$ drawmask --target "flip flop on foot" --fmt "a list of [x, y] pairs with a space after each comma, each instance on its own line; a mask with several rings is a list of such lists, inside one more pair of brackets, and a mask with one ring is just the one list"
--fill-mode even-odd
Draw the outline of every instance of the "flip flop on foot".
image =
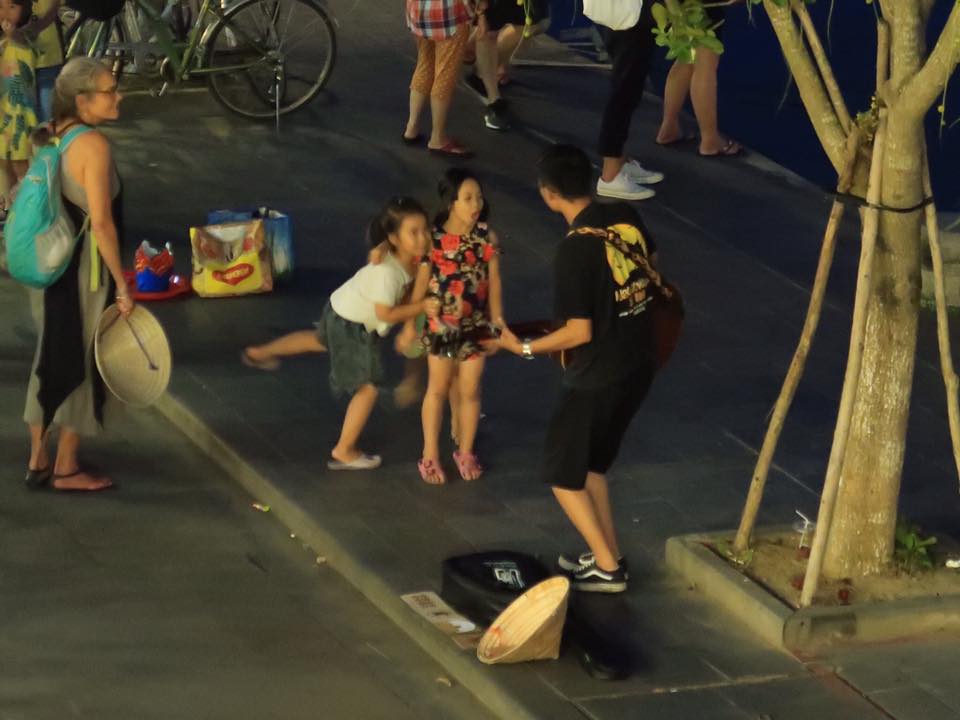
[[473, 156], [473, 152], [455, 140], [450, 140], [444, 146], [437, 148], [427, 146], [431, 154], [452, 158], [463, 159], [467, 159]]
[[441, 485], [446, 483], [446, 477], [444, 471], [437, 461], [430, 459], [421, 458], [418, 462], [418, 469], [422, 480], [426, 483], [432, 485]]
[[697, 139], [697, 135], [687, 134], [682, 134], [674, 138], [666, 141], [654, 140], [657, 144], [663, 147], [675, 147], [692, 143]]
[[473, 453], [462, 453], [458, 450], [453, 453], [453, 458], [456, 464], [461, 477], [465, 481], [471, 481], [479, 479], [483, 473], [483, 468], [479, 462], [478, 457]]
[[84, 470], [77, 470], [76, 472], [64, 474], [52, 474], [52, 489], [58, 492], [81, 493], [97, 492], [114, 488], [116, 487], [108, 477], [97, 477]]
[[28, 469], [24, 481], [27, 488], [33, 490], [42, 489], [48, 485], [52, 477], [52, 466], [48, 465], [46, 468], [38, 469]]
[[701, 157], [708, 158], [723, 158], [736, 157], [742, 155], [744, 151], [743, 146], [733, 140], [728, 140], [719, 151], [712, 153], [705, 153], [699, 150], [698, 152]]
[[245, 366], [264, 371], [276, 371], [280, 366], [280, 361], [275, 358], [270, 358], [257, 360], [250, 355], [249, 349], [245, 349], [241, 354], [241, 361]]
[[420, 145], [423, 141], [425, 137], [419, 133], [409, 138], [405, 133], [401, 137], [403, 144], [410, 146], [415, 146]]
[[339, 471], [342, 470], [369, 470], [377, 468], [382, 464], [382, 458], [378, 455], [369, 455], [362, 453], [353, 460], [346, 462], [334, 459], [328, 460], [327, 467], [331, 470]]

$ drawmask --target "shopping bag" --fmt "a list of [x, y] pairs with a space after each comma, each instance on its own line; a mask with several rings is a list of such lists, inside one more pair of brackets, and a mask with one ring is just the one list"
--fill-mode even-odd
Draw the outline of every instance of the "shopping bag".
[[219, 297], [268, 292], [273, 289], [273, 279], [269, 254], [265, 241], [263, 221], [258, 220], [224, 223], [191, 228], [190, 233], [193, 256], [193, 289], [200, 297]]
[[136, 288], [138, 292], [151, 293], [162, 293], [168, 291], [174, 264], [173, 250], [168, 242], [163, 248], [156, 248], [151, 245], [148, 240], [143, 240], [135, 254], [135, 268]]
[[208, 213], [207, 224], [214, 224], [259, 219], [264, 221], [265, 240], [270, 252], [273, 276], [276, 281], [286, 281], [291, 277], [294, 269], [294, 254], [291, 218], [286, 213], [266, 207], [253, 209], [235, 209], [215, 210]]

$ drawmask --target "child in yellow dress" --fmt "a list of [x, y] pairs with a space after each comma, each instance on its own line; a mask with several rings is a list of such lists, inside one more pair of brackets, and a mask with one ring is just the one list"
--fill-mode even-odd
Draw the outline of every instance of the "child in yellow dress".
[[26, 173], [32, 153], [30, 135], [37, 124], [36, 100], [37, 96], [35, 75], [36, 53], [33, 43], [40, 32], [54, 22], [59, 4], [55, 1], [41, 19], [33, 17], [33, 0], [0, 0], [0, 27], [2, 34], [0, 41], [0, 80], [2, 84], [2, 95], [0, 99], [0, 158], [4, 163], [8, 192]]

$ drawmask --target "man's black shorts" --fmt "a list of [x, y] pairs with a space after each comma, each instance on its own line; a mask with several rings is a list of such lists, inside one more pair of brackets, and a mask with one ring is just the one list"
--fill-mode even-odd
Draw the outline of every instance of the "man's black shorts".
[[[516, 0], [491, 0], [485, 14], [488, 25], [488, 29], [492, 32], [498, 31], [508, 24], [524, 27], [526, 17], [523, 5], [518, 4]], [[531, 9], [532, 22], [536, 24], [546, 16], [548, 11], [546, 0], [532, 0]]]
[[587, 472], [606, 474], [617, 456], [623, 436], [646, 396], [653, 377], [653, 369], [646, 369], [616, 384], [598, 389], [563, 388], [548, 427], [542, 474], [543, 481], [551, 486], [573, 490], [584, 489]]

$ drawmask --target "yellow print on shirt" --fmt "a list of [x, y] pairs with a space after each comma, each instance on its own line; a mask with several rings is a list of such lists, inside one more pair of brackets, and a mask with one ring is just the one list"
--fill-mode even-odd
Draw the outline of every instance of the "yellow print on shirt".
[[[637, 267], [633, 261], [626, 257], [611, 243], [606, 242], [606, 257], [615, 281], [621, 286], [627, 282], [631, 274]], [[608, 232], [617, 233], [627, 246], [637, 246], [637, 250], [645, 257], [648, 257], [648, 247], [639, 229], [629, 224], [616, 224], [608, 228]]]

